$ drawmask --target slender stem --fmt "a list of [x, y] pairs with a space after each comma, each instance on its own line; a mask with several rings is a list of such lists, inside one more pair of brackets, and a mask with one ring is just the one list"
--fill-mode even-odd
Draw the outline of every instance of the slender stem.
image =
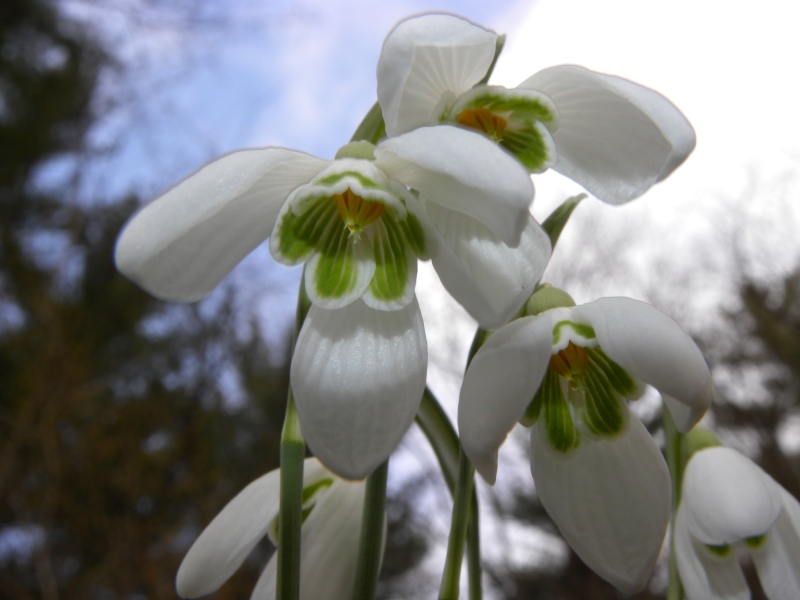
[[[282, 433], [280, 449], [280, 504], [278, 520], [278, 547], [276, 589], [276, 599], [281, 600], [299, 600], [300, 588], [300, 549], [302, 514], [302, 499], [305, 446], [295, 405], [293, 393], [290, 386], [288, 392], [286, 413]], [[301, 277], [293, 342], [296, 341], [310, 307], [310, 303], [304, 287], [304, 277]]]
[[280, 508], [278, 526], [278, 553], [276, 595], [279, 600], [299, 600], [300, 588], [300, 533], [302, 521], [302, 499], [305, 446], [301, 432], [298, 416], [295, 408], [293, 395], [290, 388], [289, 393], [281, 443], [280, 461], [281, 469]]
[[482, 571], [480, 551], [480, 539], [479, 514], [477, 496], [473, 486], [472, 496], [469, 511], [469, 519], [467, 531], [467, 555], [469, 594], [469, 600], [482, 600]]
[[[445, 481], [451, 494], [455, 494], [456, 484], [458, 477], [459, 451], [460, 447], [458, 437], [446, 414], [431, 391], [426, 388], [419, 410], [416, 416], [416, 422], [426, 436], [437, 457]], [[482, 600], [482, 577], [480, 551], [479, 506], [476, 492], [473, 485], [471, 497], [467, 535], [467, 544], [470, 600]]]
[[440, 588], [439, 600], [457, 600], [459, 596], [459, 586], [469, 513], [474, 480], [474, 468], [462, 449], [459, 451], [458, 474], [454, 498], [454, 504], [445, 565]]
[[353, 595], [353, 600], [374, 600], [376, 592], [378, 579], [380, 570], [384, 529], [386, 490], [388, 475], [388, 459], [367, 478], [359, 545], [359, 551]]
[[685, 466], [682, 452], [683, 436], [678, 430], [670, 413], [665, 407], [662, 419], [666, 441], [666, 457], [673, 484], [672, 508], [669, 561], [669, 582], [667, 592], [667, 600], [683, 600], [683, 589], [677, 566], [675, 542], [675, 518], [681, 496], [683, 472]]

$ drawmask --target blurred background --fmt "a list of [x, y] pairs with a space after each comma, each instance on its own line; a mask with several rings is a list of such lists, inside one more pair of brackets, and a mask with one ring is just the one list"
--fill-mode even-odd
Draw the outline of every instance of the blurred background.
[[[751, 456], [795, 497], [800, 496], [800, 245], [797, 233], [800, 180], [800, 94], [794, 85], [800, 46], [792, 3], [767, 0], [755, 11], [745, 2], [543, 0], [476, 2], [265, 1], [155, 0], [5, 0], [0, 9], [0, 598], [132, 600], [175, 598], [173, 579], [183, 555], [204, 526], [247, 483], [278, 465], [278, 445], [286, 395], [291, 328], [299, 271], [276, 265], [262, 245], [208, 299], [193, 305], [168, 304], [153, 299], [115, 272], [112, 247], [121, 226], [142, 202], [220, 153], [246, 146], [280, 145], [331, 158], [375, 100], [375, 67], [383, 38], [399, 19], [424, 10], [456, 11], [509, 37], [492, 81], [512, 86], [550, 64], [574, 63], [629, 78], [663, 92], [684, 111], [698, 133], [698, 150], [675, 174], [632, 205], [614, 208], [589, 198], [578, 207], [544, 278], [582, 301], [623, 294], [649, 301], [678, 320], [701, 345], [714, 373], [717, 399], [707, 419], [725, 443]], [[538, 502], [527, 464], [527, 434], [520, 428], [502, 448], [500, 475], [494, 489], [480, 482], [486, 598], [612, 599], [622, 597], [573, 556]], [[379, 591], [383, 599], [435, 597], [450, 515], [450, 498], [423, 436], [413, 427], [391, 462], [388, 505], [389, 537]], [[430, 267], [421, 269], [417, 287], [430, 345], [429, 382], [452, 417], [474, 324], [440, 287]], [[538, 193], [532, 210], [539, 220], [580, 187], [552, 172], [533, 178]], [[266, 541], [214, 598], [246, 598], [272, 549]], [[632, 407], [661, 441], [658, 394], [648, 394]], [[666, 568], [660, 564], [641, 599], [664, 597]], [[748, 566], [754, 597], [763, 597]]]

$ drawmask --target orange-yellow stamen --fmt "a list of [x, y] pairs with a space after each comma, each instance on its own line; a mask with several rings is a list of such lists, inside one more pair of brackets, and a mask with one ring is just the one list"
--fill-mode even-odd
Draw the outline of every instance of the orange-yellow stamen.
[[500, 142], [503, 138], [503, 134], [507, 126], [507, 122], [503, 117], [493, 114], [485, 108], [463, 110], [458, 116], [458, 123], [463, 126], [482, 131], [496, 142]]
[[587, 352], [584, 348], [569, 342], [568, 346], [564, 349], [551, 357], [549, 365], [554, 371], [567, 380], [573, 389], [577, 389], [582, 383], [588, 362]]
[[364, 229], [379, 219], [384, 214], [384, 205], [381, 203], [368, 201], [355, 194], [348, 188], [344, 194], [333, 194], [335, 199], [338, 211], [347, 228], [350, 230], [351, 234], [357, 238]]

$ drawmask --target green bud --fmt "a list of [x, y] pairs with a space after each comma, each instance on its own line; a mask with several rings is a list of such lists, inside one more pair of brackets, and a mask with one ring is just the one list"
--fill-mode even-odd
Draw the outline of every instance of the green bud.
[[684, 465], [691, 458], [693, 454], [704, 449], [722, 445], [714, 432], [704, 427], [697, 426], [689, 432], [683, 436], [682, 452]]
[[537, 315], [554, 308], [563, 307], [573, 307], [577, 305], [570, 295], [558, 288], [546, 284], [533, 294], [526, 305], [526, 315], [531, 316]]
[[338, 150], [334, 159], [351, 158], [373, 160], [375, 159], [374, 153], [375, 145], [372, 144], [366, 141], [357, 141], [347, 143]]

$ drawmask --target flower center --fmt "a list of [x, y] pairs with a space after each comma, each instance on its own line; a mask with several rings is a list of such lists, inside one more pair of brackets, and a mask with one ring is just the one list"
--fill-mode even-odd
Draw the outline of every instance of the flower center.
[[362, 232], [371, 224], [378, 220], [384, 214], [384, 204], [377, 202], [368, 201], [355, 194], [348, 188], [344, 194], [333, 194], [340, 215], [346, 226], [357, 240]]
[[567, 381], [573, 390], [585, 388], [584, 381], [585, 375], [588, 363], [588, 359], [586, 349], [569, 342], [568, 346], [563, 350], [552, 356], [549, 364], [550, 368]]
[[466, 109], [459, 114], [457, 120], [460, 125], [481, 131], [498, 143], [503, 140], [503, 134], [507, 126], [507, 122], [504, 118], [494, 114], [485, 108], [479, 108], [475, 109]]

